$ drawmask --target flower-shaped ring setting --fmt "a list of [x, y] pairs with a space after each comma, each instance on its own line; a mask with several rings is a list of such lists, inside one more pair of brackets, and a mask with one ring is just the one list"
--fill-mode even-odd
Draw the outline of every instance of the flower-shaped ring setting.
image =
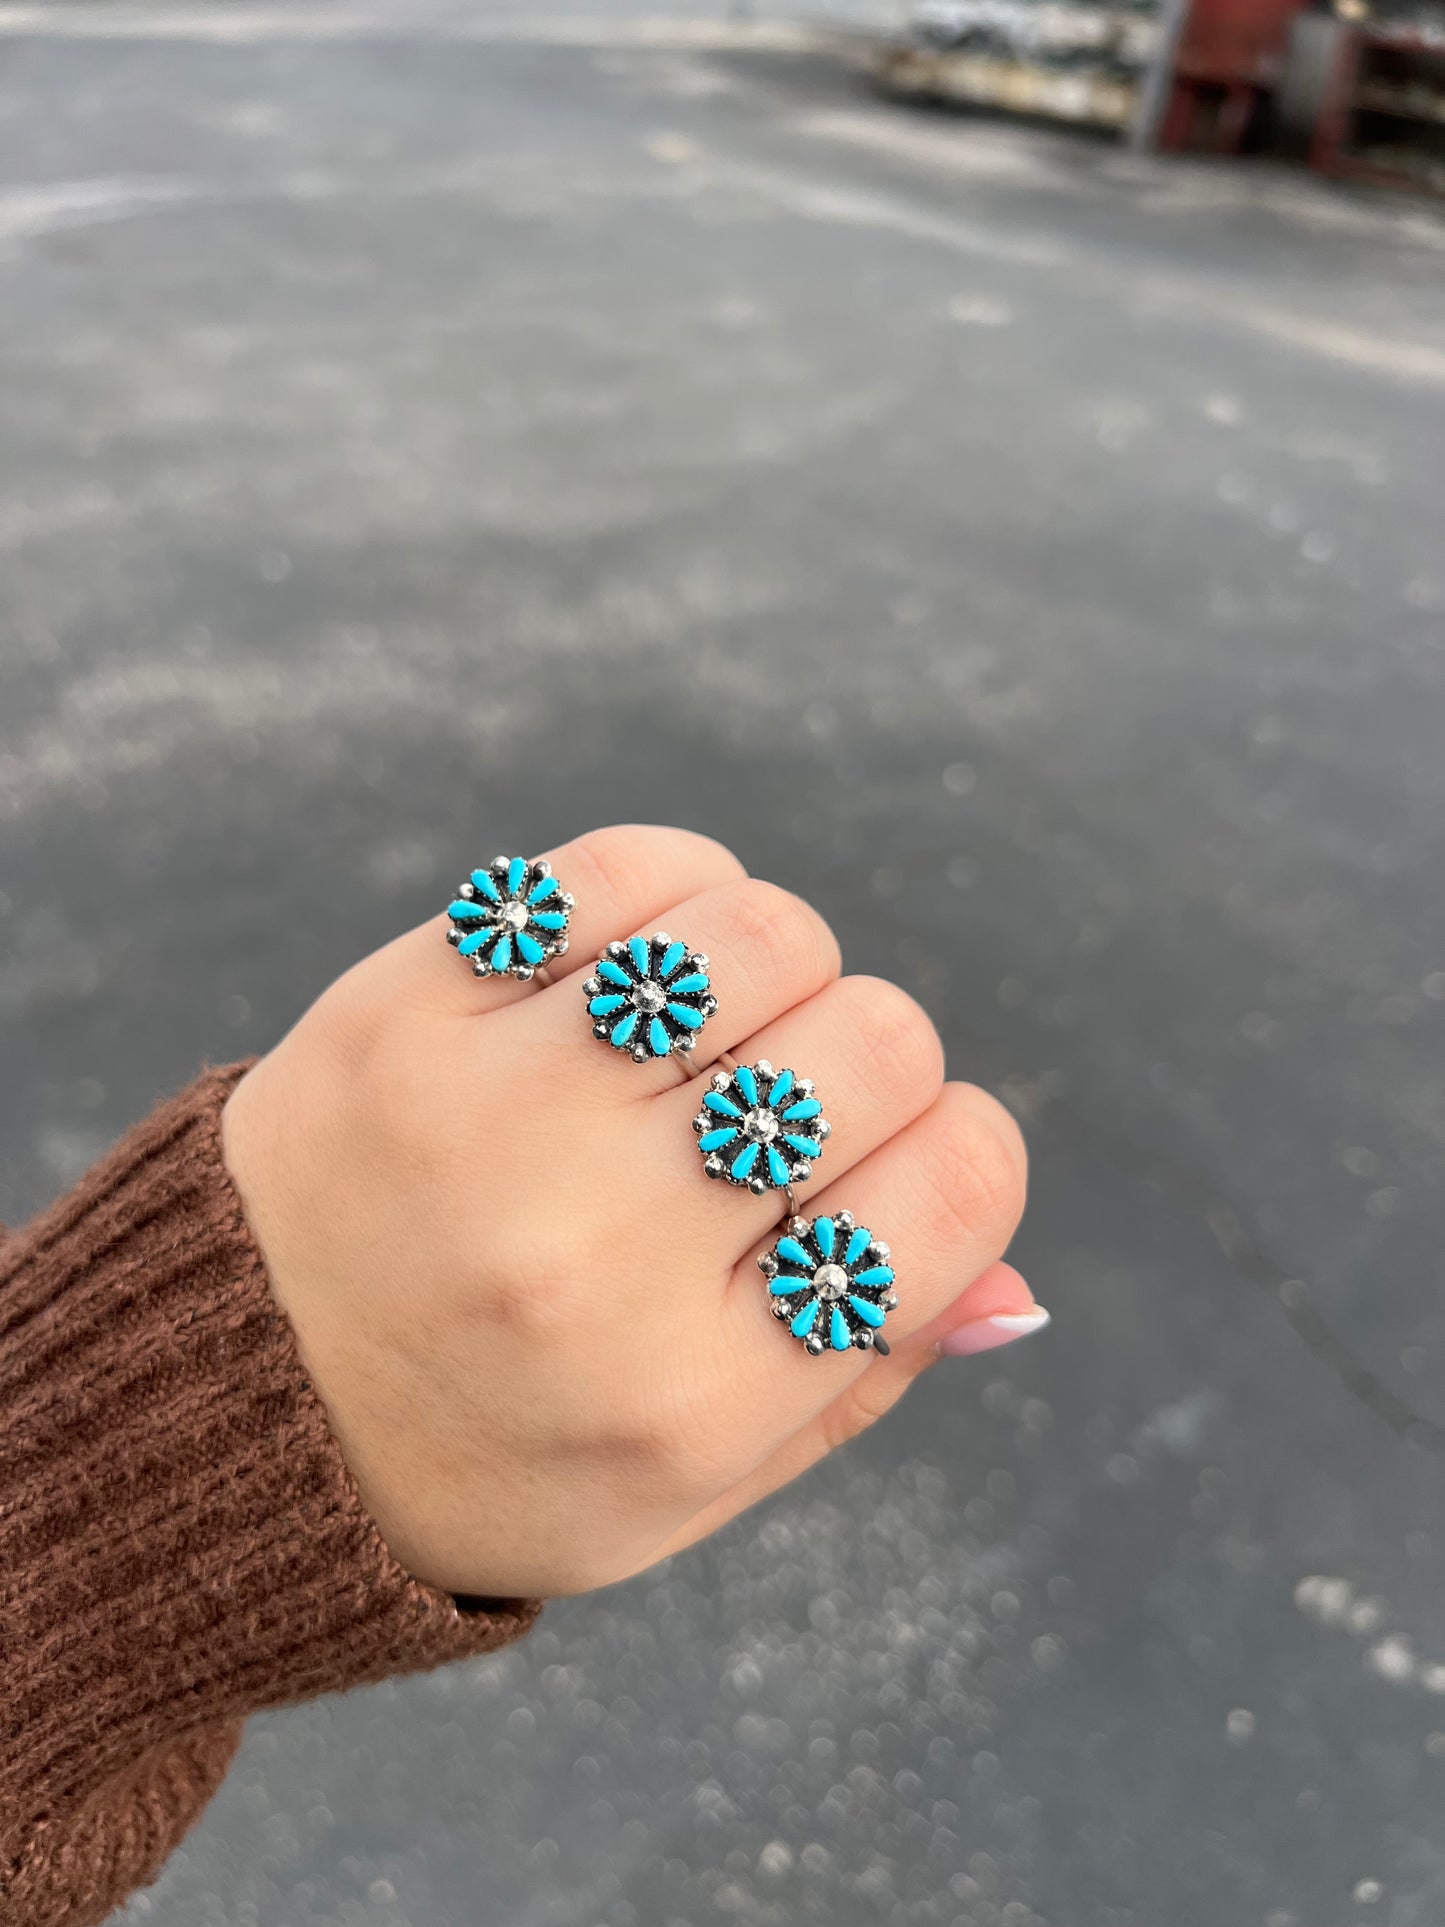
[[740, 1064], [716, 1072], [693, 1123], [706, 1174], [761, 1194], [807, 1180], [831, 1132], [810, 1078], [797, 1078], [791, 1069], [776, 1070], [762, 1058], [755, 1065]]
[[659, 931], [649, 939], [639, 936], [609, 944], [583, 987], [594, 1036], [641, 1063], [674, 1053], [689, 1054], [704, 1023], [717, 1010], [717, 1000], [710, 990], [709, 957]]
[[487, 869], [474, 870], [449, 906], [447, 940], [470, 963], [475, 976], [506, 975], [524, 983], [554, 958], [567, 953], [568, 927], [576, 899], [561, 887], [548, 862], [499, 855]]
[[773, 1315], [783, 1321], [811, 1356], [833, 1351], [886, 1349], [879, 1330], [898, 1301], [889, 1247], [845, 1210], [812, 1219], [794, 1215], [772, 1249], [758, 1257], [758, 1268], [767, 1280]]

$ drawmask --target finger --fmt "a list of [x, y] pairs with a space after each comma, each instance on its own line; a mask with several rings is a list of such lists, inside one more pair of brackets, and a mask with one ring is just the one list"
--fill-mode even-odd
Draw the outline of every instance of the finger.
[[939, 1346], [956, 1333], [977, 1335], [974, 1351], [990, 1350], [1046, 1326], [1049, 1316], [1036, 1302], [1022, 1276], [1007, 1263], [993, 1263], [924, 1330], [900, 1342], [888, 1358], [877, 1357], [818, 1413], [742, 1475], [736, 1484], [691, 1519], [657, 1556], [668, 1557], [707, 1536], [798, 1477], [842, 1445], [868, 1429], [896, 1405], [920, 1375], [941, 1358]]
[[[1026, 1153], [1017, 1124], [996, 1100], [972, 1085], [949, 1084], [924, 1114], [806, 1206], [808, 1219], [835, 1218], [844, 1210], [889, 1246], [888, 1266], [898, 1301], [883, 1330], [890, 1346], [926, 1330], [963, 1288], [1002, 1256], [1022, 1214], [1026, 1184]], [[749, 1421], [779, 1442], [822, 1411], [873, 1363], [870, 1352], [851, 1349], [810, 1357], [784, 1325], [768, 1317], [773, 1295], [754, 1260], [773, 1244], [770, 1236], [737, 1268], [722, 1311], [718, 1358], [758, 1357], [759, 1370], [735, 1391]], [[819, 1300], [817, 1318], [819, 1336], [831, 1335], [833, 1305]]]
[[[717, 1010], [696, 1033], [695, 1051], [699, 1068], [711, 1063], [723, 1049], [814, 994], [839, 974], [840, 958], [835, 936], [818, 913], [796, 896], [768, 882], [744, 876], [674, 904], [656, 919], [678, 949], [707, 959], [690, 977], [717, 998]], [[612, 1092], [620, 1086], [636, 1100], [681, 1088], [694, 1073], [661, 1055], [632, 1066], [629, 1051], [644, 1046], [653, 1019], [647, 1010], [631, 1007], [628, 979], [638, 974], [623, 954], [618, 964], [619, 986], [596, 980], [609, 1010], [615, 1050], [596, 1045], [571, 1067]], [[548, 987], [524, 1012], [533, 1049], [575, 1051], [579, 1035], [585, 1044], [589, 1034], [588, 1005], [573, 982]], [[624, 919], [608, 934], [615, 940], [627, 939], [631, 929]], [[665, 1053], [667, 1034], [659, 1023], [657, 1037]]]
[[[778, 1217], [780, 1187], [788, 1182], [835, 1180], [927, 1110], [942, 1088], [944, 1064], [941, 1042], [928, 1015], [904, 990], [881, 979], [857, 975], [839, 979], [738, 1045], [734, 1053], [744, 1065], [765, 1067], [745, 1088], [719, 1072], [724, 1090], [700, 1080], [659, 1095], [652, 1105], [657, 1167], [680, 1218], [694, 1224], [701, 1209], [733, 1229], [739, 1254]], [[805, 1094], [785, 1077], [788, 1069], [814, 1081], [815, 1091]], [[718, 1171], [724, 1176], [703, 1186], [698, 1179]], [[755, 1197], [747, 1180], [769, 1187]], [[821, 1103], [821, 1115], [788, 1115], [809, 1110]]]
[[[720, 844], [695, 832], [653, 825], [623, 825], [597, 829], [544, 855], [559, 886], [575, 898], [564, 953], [546, 964], [551, 977], [559, 980], [588, 965], [608, 938], [651, 921], [683, 895], [745, 877], [742, 864]], [[393, 941], [366, 961], [365, 968], [372, 989], [437, 1010], [478, 1013], [539, 994], [537, 987], [502, 976], [479, 982], [444, 940], [452, 921], [444, 912]]]

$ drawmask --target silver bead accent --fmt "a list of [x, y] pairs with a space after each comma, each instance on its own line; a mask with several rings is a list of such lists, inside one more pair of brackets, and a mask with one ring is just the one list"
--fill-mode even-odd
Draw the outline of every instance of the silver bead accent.
[[834, 1213], [834, 1221], [836, 1226], [843, 1229], [850, 1229], [854, 1227], [856, 1221], [850, 1210], [845, 1209]]
[[701, 1112], [692, 1119], [692, 1128], [699, 1137], [707, 1131], [711, 1120], [707, 1112]]
[[787, 1300], [780, 1297], [770, 1299], [770, 1308], [773, 1316], [780, 1320], [786, 1320], [790, 1315], [790, 1308]]
[[636, 1063], [640, 1064], [648, 1061], [651, 1053], [647, 1046], [643, 1044], [634, 1047], [631, 1052], [632, 1059]]
[[606, 1040], [609, 1034], [607, 1025], [605, 1021], [600, 1020], [593, 1024], [593, 1036], [600, 1040]]
[[714, 1074], [711, 1080], [712, 1088], [718, 1092], [725, 1092], [731, 1083], [731, 1074], [726, 1071], [720, 1070]]
[[538, 879], [546, 878], [552, 874], [552, 866], [548, 860], [540, 860], [533, 865], [535, 874]]
[[492, 966], [484, 960], [478, 960], [473, 965], [473, 974], [478, 978], [484, 978], [492, 974]]
[[454, 947], [460, 944], [463, 932], [454, 926], [449, 928], [446, 934], [446, 939], [449, 945]]
[[805, 1097], [812, 1097], [815, 1093], [815, 1086], [814, 1081], [808, 1078], [802, 1078], [797, 1081], [795, 1089]]
[[505, 875], [510, 871], [510, 859], [504, 855], [500, 855], [494, 858], [490, 867], [496, 874]]
[[517, 981], [526, 982], [531, 980], [534, 974], [533, 966], [521, 965], [512, 972]]
[[897, 1308], [899, 1301], [897, 1292], [890, 1289], [883, 1294], [879, 1301], [882, 1308], [890, 1312]]
[[867, 1248], [867, 1253], [869, 1257], [880, 1263], [887, 1263], [892, 1255], [889, 1245], [884, 1241], [874, 1239]]
[[575, 909], [576, 903], [575, 896], [569, 892], [562, 892], [560, 895], [560, 900], [564, 909], [568, 911]]
[[788, 1227], [789, 1234], [800, 1240], [807, 1237], [812, 1229], [812, 1221], [801, 1215], [797, 1215], [790, 1219]]
[[570, 940], [565, 936], [561, 936], [553, 946], [553, 954], [557, 956], [565, 955], [570, 947]]
[[717, 998], [709, 993], [702, 999], [700, 1007], [705, 1018], [709, 1018], [717, 1012], [718, 1004]]
[[613, 940], [606, 945], [606, 954], [613, 959], [618, 959], [629, 954], [625, 943], [620, 940]]
[[463, 899], [469, 900], [475, 897], [476, 893], [475, 887], [469, 880], [459, 887], [458, 896]]
[[767, 1059], [758, 1059], [754, 1067], [756, 1072], [767, 1078], [772, 1078], [775, 1074], [773, 1065]]
[[584, 982], [583, 989], [585, 996], [590, 999], [602, 994], [602, 980], [596, 977], [591, 977]]
[[665, 950], [670, 947], [672, 941], [669, 935], [663, 931], [656, 931], [654, 935], [653, 941]]
[[770, 1278], [776, 1276], [779, 1269], [779, 1264], [775, 1254], [766, 1251], [757, 1258], [757, 1267], [764, 1276]]
[[747, 1181], [748, 1189], [756, 1195], [762, 1195], [769, 1187], [767, 1180], [759, 1176], [752, 1176]]
[[706, 953], [693, 952], [687, 960], [692, 970], [697, 971], [704, 971], [708, 969], [710, 960]]
[[874, 1331], [870, 1328], [864, 1325], [853, 1335], [852, 1344], [859, 1349], [870, 1349], [874, 1341]]
[[792, 1166], [790, 1175], [793, 1182], [798, 1183], [806, 1182], [812, 1175], [812, 1163], [805, 1159], [800, 1159]]
[[704, 1171], [709, 1178], [719, 1179], [723, 1176], [725, 1167], [722, 1159], [715, 1154], [707, 1156], [704, 1162]]
[[825, 1348], [825, 1341], [823, 1337], [815, 1332], [810, 1334], [804, 1341], [804, 1347], [811, 1356], [819, 1356]]
[[[832, 1134], [832, 1125], [824, 1118], [819, 1118], [816, 1122], [815, 1134], [820, 1142], [826, 1142]], [[848, 1221], [850, 1225], [854, 1222], [850, 1214]]]

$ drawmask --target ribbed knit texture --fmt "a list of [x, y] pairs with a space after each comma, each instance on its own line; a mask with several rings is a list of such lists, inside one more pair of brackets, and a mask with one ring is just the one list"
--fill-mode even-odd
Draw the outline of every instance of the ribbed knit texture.
[[0, 1242], [0, 1922], [5, 1927], [89, 1927], [156, 1871], [222, 1779], [247, 1712], [492, 1649], [526, 1630], [536, 1606], [508, 1601], [462, 1615], [448, 1597], [411, 1579], [393, 1560], [361, 1503], [272, 1292], [220, 1154], [219, 1112], [246, 1065], [210, 1072], [136, 1128], [76, 1189], [31, 1225]]

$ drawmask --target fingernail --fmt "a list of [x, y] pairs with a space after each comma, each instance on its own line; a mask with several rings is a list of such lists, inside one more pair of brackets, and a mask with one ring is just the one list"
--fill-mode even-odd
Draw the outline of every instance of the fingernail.
[[1041, 1330], [1050, 1323], [1050, 1314], [1044, 1307], [1036, 1305], [1026, 1312], [1015, 1314], [996, 1314], [973, 1320], [944, 1335], [936, 1344], [939, 1357], [965, 1357], [989, 1351]]

